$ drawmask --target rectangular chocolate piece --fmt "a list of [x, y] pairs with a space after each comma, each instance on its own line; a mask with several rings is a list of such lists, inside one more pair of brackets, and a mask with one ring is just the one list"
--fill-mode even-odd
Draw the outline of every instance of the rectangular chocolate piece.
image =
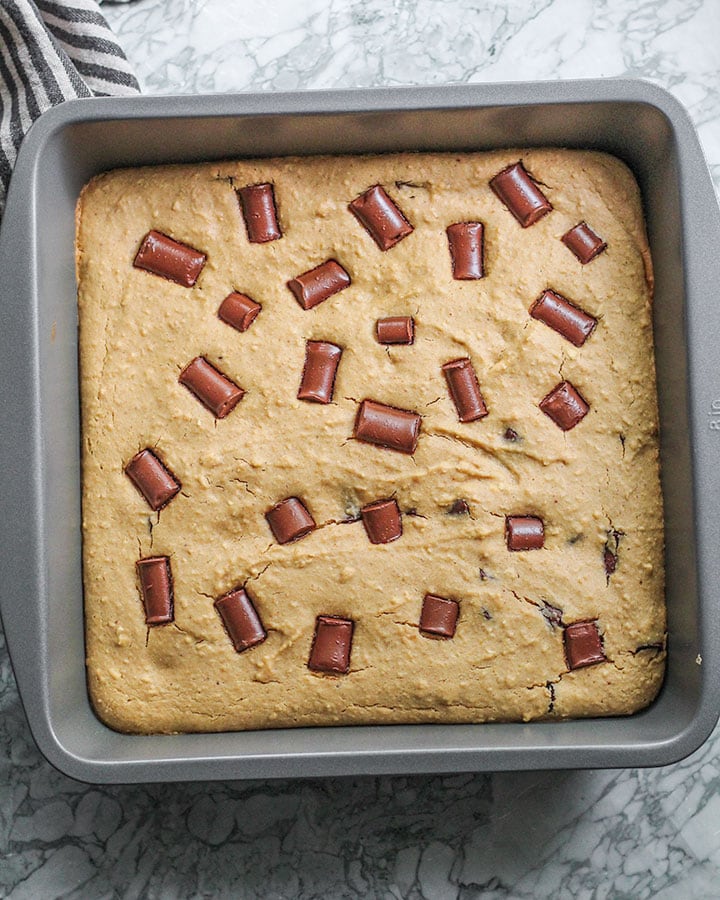
[[145, 612], [145, 622], [149, 625], [165, 624], [174, 621], [173, 599], [173, 589], [170, 563], [170, 559], [166, 556], [142, 558], [136, 562], [136, 568], [139, 576], [141, 593]]
[[521, 160], [503, 170], [491, 179], [489, 183], [492, 190], [516, 218], [523, 228], [530, 227], [551, 211], [553, 207], [525, 169]]
[[237, 652], [243, 652], [265, 641], [267, 635], [253, 602], [244, 588], [238, 588], [216, 600], [214, 605], [220, 615], [226, 630]]
[[245, 332], [255, 320], [261, 310], [261, 305], [242, 293], [232, 292], [223, 300], [218, 310], [218, 315], [220, 319], [238, 331]]
[[298, 393], [298, 399], [327, 404], [331, 402], [337, 370], [343, 349], [332, 343], [325, 341], [306, 341], [306, 357], [300, 387]]
[[354, 624], [352, 620], [332, 616], [322, 615], [317, 617], [315, 632], [308, 663], [308, 668], [314, 671], [331, 674], [347, 674], [349, 670], [353, 636]]
[[457, 601], [430, 594], [426, 594], [423, 602], [419, 626], [420, 632], [434, 636], [449, 639], [454, 637], [459, 615], [459, 605]]
[[541, 400], [539, 407], [547, 415], [564, 431], [571, 430], [583, 419], [589, 410], [589, 406], [570, 382], [563, 381]]
[[303, 309], [308, 310], [323, 302], [333, 295], [349, 286], [351, 282], [350, 276], [336, 260], [330, 259], [318, 266], [288, 281], [287, 285]]
[[370, 188], [350, 203], [348, 207], [382, 251], [387, 251], [412, 232], [413, 228], [395, 203], [386, 192], [382, 186], [378, 184]]
[[484, 400], [481, 394], [477, 377], [470, 358], [461, 358], [445, 363], [442, 367], [445, 378], [460, 421], [464, 423], [471, 422], [485, 417], [488, 413]]
[[281, 501], [266, 512], [266, 519], [275, 538], [281, 544], [289, 543], [299, 539], [315, 529], [316, 523], [301, 500], [296, 497], [290, 497]]
[[535, 302], [529, 312], [532, 317], [543, 322], [578, 347], [582, 346], [594, 329], [597, 323], [596, 319], [576, 306], [559, 294], [551, 290], [546, 290]]
[[506, 538], [508, 550], [517, 551], [537, 550], [544, 547], [544, 524], [541, 518], [534, 516], [506, 516]]
[[157, 511], [163, 508], [180, 491], [181, 486], [174, 476], [164, 465], [154, 452], [147, 448], [135, 455], [125, 467], [124, 471], [145, 499], [153, 511]]
[[421, 416], [415, 412], [399, 409], [370, 400], [363, 400], [359, 407], [354, 430], [354, 437], [361, 441], [374, 444], [408, 454], [415, 453], [420, 430]]
[[446, 230], [452, 266], [453, 278], [457, 280], [476, 280], [484, 277], [484, 248], [483, 225], [479, 222], [464, 222], [450, 225]]
[[409, 316], [398, 316], [378, 319], [376, 323], [376, 335], [378, 343], [389, 345], [412, 345], [414, 341], [414, 319]]
[[368, 538], [372, 544], [385, 544], [396, 540], [402, 536], [402, 519], [399, 507], [396, 499], [384, 499], [368, 504], [361, 509], [361, 516]]
[[567, 664], [570, 670], [581, 668], [606, 661], [602, 641], [597, 622], [593, 620], [568, 624], [564, 630], [564, 641]]
[[247, 231], [248, 239], [251, 243], [264, 243], [276, 240], [282, 237], [282, 232], [278, 224], [273, 185], [268, 183], [245, 186], [237, 191]]
[[586, 222], [582, 221], [563, 235], [561, 240], [574, 254], [581, 264], [585, 265], [594, 259], [607, 248], [607, 244], [594, 232]]
[[193, 287], [206, 262], [205, 254], [189, 246], [179, 242], [158, 231], [151, 230], [144, 238], [137, 252], [133, 265], [186, 287]]
[[178, 380], [218, 419], [225, 418], [235, 407], [239, 401], [244, 397], [245, 391], [220, 372], [203, 357], [197, 357], [183, 369]]

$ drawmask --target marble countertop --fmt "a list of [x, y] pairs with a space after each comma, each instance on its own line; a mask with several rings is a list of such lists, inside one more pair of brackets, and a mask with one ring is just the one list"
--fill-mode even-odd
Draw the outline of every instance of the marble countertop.
[[[56, 897], [89, 898], [181, 897], [386, 898], [488, 900], [492, 898], [716, 898], [720, 893], [720, 729], [689, 759], [664, 769], [533, 772], [505, 774], [92, 787], [56, 773], [39, 754], [30, 736], [0, 633], [0, 896], [20, 900]], [[614, 76], [645, 77], [667, 88], [685, 104], [699, 132], [716, 185], [720, 191], [720, 3], [713, 0], [303, 0], [138, 0], [102, 6], [148, 93], [272, 90]]]

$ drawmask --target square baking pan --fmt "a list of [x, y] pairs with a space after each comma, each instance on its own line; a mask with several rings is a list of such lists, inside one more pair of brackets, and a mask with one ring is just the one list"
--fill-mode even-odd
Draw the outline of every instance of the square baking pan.
[[[664, 765], [686, 756], [707, 738], [720, 714], [720, 465], [720, 370], [717, 340], [720, 335], [720, 217], [710, 177], [694, 130], [681, 106], [662, 89], [640, 81], [591, 80], [579, 82], [364, 90], [347, 92], [100, 99], [69, 102], [44, 114], [24, 141], [12, 179], [0, 236], [0, 363], [3, 397], [0, 413], [2, 508], [0, 574], [0, 608], [20, 693], [34, 737], [49, 761], [72, 777], [93, 782], [115, 782]], [[656, 275], [654, 316], [661, 427], [662, 480], [665, 508], [669, 664], [662, 692], [648, 709], [631, 717], [531, 723], [304, 728], [231, 733], [138, 736], [115, 733], [94, 716], [86, 687], [81, 559], [80, 452], [74, 228], [75, 205], [82, 186], [95, 174], [114, 167], [293, 154], [388, 152], [406, 150], [460, 151], [525, 146], [556, 146], [597, 149], [616, 154], [629, 164], [641, 185]]]

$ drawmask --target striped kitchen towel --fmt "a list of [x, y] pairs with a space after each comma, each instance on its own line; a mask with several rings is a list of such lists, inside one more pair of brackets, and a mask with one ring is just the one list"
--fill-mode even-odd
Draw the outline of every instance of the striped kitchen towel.
[[70, 98], [136, 94], [139, 90], [139, 85], [122, 50], [117, 43], [96, 2], [92, 0], [0, 0], [0, 211], [3, 206], [8, 183], [22, 138], [34, 120], [50, 107]]

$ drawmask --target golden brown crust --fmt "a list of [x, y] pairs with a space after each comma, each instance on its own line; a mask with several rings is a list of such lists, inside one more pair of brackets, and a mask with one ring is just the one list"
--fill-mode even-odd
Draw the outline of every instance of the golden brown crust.
[[[662, 681], [664, 662], [663, 540], [647, 244], [637, 184], [623, 163], [603, 153], [523, 149], [521, 157], [555, 207], [541, 222], [523, 230], [488, 187], [489, 178], [519, 157], [520, 152], [267, 160], [118, 171], [95, 178], [84, 190], [78, 208], [77, 256], [82, 381], [84, 564], [88, 678], [97, 715], [114, 728], [132, 732], [204, 731], [338, 723], [516, 720], [632, 712], [652, 701]], [[423, 416], [418, 449], [412, 457], [350, 440], [358, 402], [367, 396]], [[207, 253], [207, 265], [191, 290], [132, 267], [139, 242], [153, 228]], [[348, 211], [348, 201], [380, 182], [414, 226], [413, 233], [384, 254]], [[248, 392], [229, 416], [218, 422], [177, 380], [182, 367], [200, 354]], [[175, 624], [147, 629], [134, 572], [138, 557], [169, 554], [175, 583]], [[348, 617], [356, 622], [349, 675], [335, 678], [306, 668], [317, 614]], [[235, 653], [212, 602], [240, 584], [247, 584], [269, 637], [245, 653]], [[157, 448], [183, 489], [160, 514], [151, 512], [122, 469], [144, 447]], [[331, 405], [296, 400], [308, 339], [332, 341], [344, 348]], [[579, 349], [527, 313], [548, 286], [599, 319], [597, 329]], [[274, 182], [283, 239], [264, 244], [248, 243], [234, 187]], [[547, 604], [561, 609], [564, 623], [597, 618], [610, 662], [567, 673], [560, 626], [550, 624]], [[453, 281], [445, 230], [452, 222], [484, 222], [486, 277], [479, 281]], [[285, 282], [332, 257], [350, 272], [352, 285], [310, 311], [301, 310]], [[441, 372], [443, 362], [470, 356], [490, 414], [475, 422], [460, 424]], [[394, 494], [403, 512], [404, 536], [389, 545], [370, 545], [361, 522], [342, 523], [364, 504]], [[299, 542], [280, 546], [271, 537], [263, 513], [288, 495], [301, 497], [320, 527]], [[537, 406], [562, 378], [571, 381], [591, 408], [577, 428], [563, 433]], [[457, 599], [461, 612], [453, 640], [422, 636], [417, 625], [425, 592]], [[505, 547], [504, 517], [513, 513], [541, 516], [545, 523], [545, 549], [511, 554]], [[263, 305], [257, 320], [242, 335], [218, 319], [217, 308], [230, 291], [241, 291]], [[608, 250], [582, 267], [559, 237], [583, 219], [608, 243]], [[374, 336], [378, 317], [412, 314], [417, 328], [413, 346], [380, 346]], [[619, 533], [618, 569], [607, 578], [603, 552]], [[471, 515], [447, 515], [457, 498], [467, 499]]]

